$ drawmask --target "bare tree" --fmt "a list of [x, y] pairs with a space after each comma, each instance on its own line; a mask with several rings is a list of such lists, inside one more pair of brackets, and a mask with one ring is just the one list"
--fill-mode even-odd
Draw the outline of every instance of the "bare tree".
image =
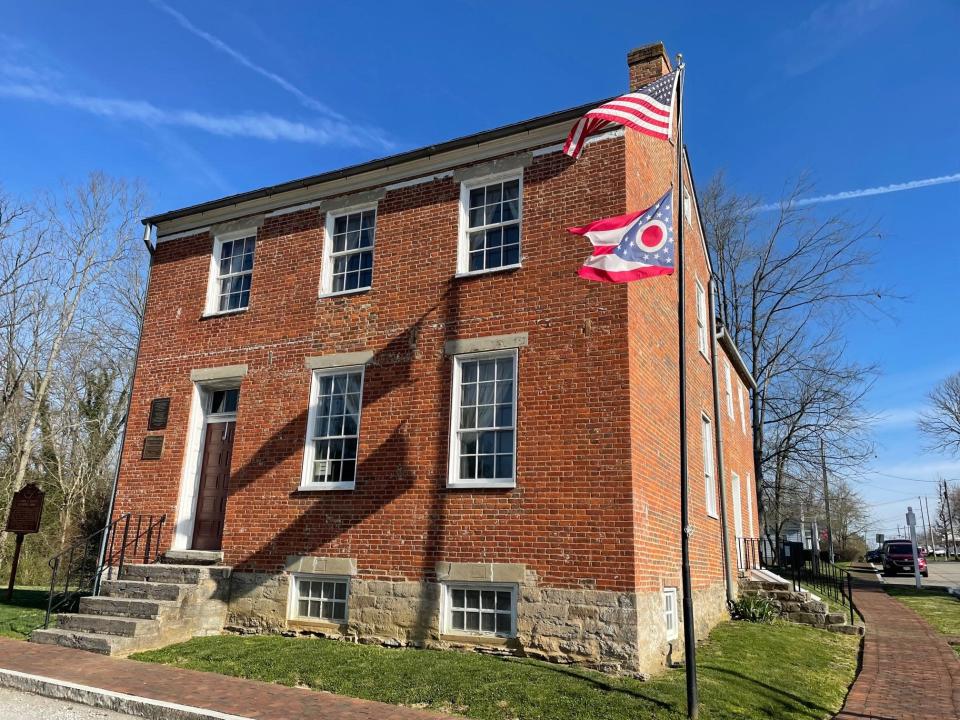
[[921, 414], [918, 420], [918, 429], [927, 437], [929, 449], [955, 455], [960, 454], [960, 371], [941, 381], [928, 395], [929, 408]]
[[805, 178], [798, 179], [775, 209], [767, 213], [757, 199], [731, 192], [720, 174], [712, 180], [701, 199], [704, 222], [717, 279], [719, 312], [759, 386], [751, 395], [758, 508], [773, 529], [783, 524], [787, 496], [801, 486], [819, 461], [819, 443], [823, 439], [833, 471], [858, 465], [870, 455], [870, 443], [862, 400], [876, 370], [844, 361], [843, 324], [852, 312], [876, 308], [886, 293], [865, 283], [864, 272], [874, 260], [867, 244], [875, 229], [849, 221], [841, 215], [823, 216], [796, 201], [813, 189]]

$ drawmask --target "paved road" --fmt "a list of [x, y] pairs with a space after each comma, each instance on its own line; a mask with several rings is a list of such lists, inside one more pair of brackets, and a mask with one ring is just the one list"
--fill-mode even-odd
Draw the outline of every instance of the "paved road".
[[[921, 578], [924, 587], [942, 587], [946, 588], [960, 586], [960, 562], [953, 562], [937, 561], [928, 563], [929, 578]], [[900, 574], [892, 577], [881, 577], [884, 583], [909, 586], [914, 585], [914, 578], [912, 574]], [[881, 565], [873, 564], [877, 569], [881, 569]]]
[[0, 717], [21, 720], [129, 720], [130, 716], [71, 702], [53, 699], [0, 687]]

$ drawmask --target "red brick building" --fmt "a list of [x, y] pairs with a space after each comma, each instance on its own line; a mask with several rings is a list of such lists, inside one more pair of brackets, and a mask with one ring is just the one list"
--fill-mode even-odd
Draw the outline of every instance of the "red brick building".
[[[167, 514], [173, 549], [220, 549], [232, 571], [229, 625], [255, 630], [305, 629], [350, 638], [435, 647], [497, 645], [532, 655], [626, 671], [648, 671], [660, 665], [678, 642], [680, 563], [676, 277], [666, 276], [620, 286], [587, 281], [576, 274], [590, 247], [564, 228], [650, 206], [675, 178], [675, 145], [621, 129], [593, 137], [577, 162], [560, 153], [563, 140], [584, 106], [364, 164], [147, 218], [158, 233], [129, 419], [113, 512]], [[691, 189], [674, 218], [686, 225], [687, 351], [693, 574], [700, 634], [726, 614], [719, 494], [726, 503], [732, 575], [736, 577], [736, 536], [756, 535], [747, 372], [729, 342], [714, 343], [708, 297], [710, 268]], [[628, 57], [631, 88], [670, 70], [661, 44], [632, 51]], [[166, 427], [148, 430], [152, 400], [170, 398]], [[146, 437], [163, 437], [159, 459], [143, 459]], [[714, 423], [722, 429], [724, 478], [718, 475]]]

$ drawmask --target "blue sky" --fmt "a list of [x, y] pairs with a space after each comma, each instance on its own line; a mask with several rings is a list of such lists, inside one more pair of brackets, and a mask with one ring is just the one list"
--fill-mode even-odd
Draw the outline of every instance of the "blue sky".
[[[788, 179], [808, 170], [817, 183], [816, 196], [960, 174], [960, 95], [955, 91], [960, 62], [960, 5], [952, 1], [842, 0], [830, 3], [607, 3], [454, 1], [411, 3], [275, 2], [203, 2], [139, 0], [86, 3], [81, 12], [50, 0], [22, 3], [0, 0], [0, 180], [9, 191], [26, 193], [97, 169], [145, 181], [156, 212], [327, 170], [607, 97], [626, 90], [625, 51], [658, 39], [687, 59], [686, 137], [701, 185], [722, 168], [736, 189], [774, 200]], [[960, 479], [960, 461], [923, 453], [913, 424], [925, 394], [937, 380], [960, 368], [957, 275], [960, 259], [955, 229], [960, 183], [947, 184], [816, 205], [819, 211], [841, 211], [879, 226], [875, 280], [906, 298], [889, 306], [891, 316], [852, 317], [848, 335], [851, 358], [880, 364], [883, 374], [870, 395], [871, 410], [878, 411], [876, 472], [853, 479], [875, 507], [876, 531], [891, 533], [911, 496], [933, 493], [937, 472]]]

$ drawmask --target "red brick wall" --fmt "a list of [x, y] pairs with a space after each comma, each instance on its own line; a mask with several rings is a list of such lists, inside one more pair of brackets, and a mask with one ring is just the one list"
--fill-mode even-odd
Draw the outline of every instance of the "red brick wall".
[[[279, 571], [288, 553], [357, 557], [362, 574], [415, 579], [428, 576], [437, 560], [528, 563], [551, 586], [589, 584], [601, 589], [630, 589], [634, 584], [627, 356], [622, 331], [627, 321], [627, 290], [580, 281], [575, 272], [590, 248], [566, 233], [564, 228], [624, 211], [624, 140], [616, 138], [592, 145], [576, 164], [557, 153], [536, 158], [524, 175], [523, 269], [474, 278], [455, 279], [459, 187], [449, 178], [390, 191], [379, 205], [373, 290], [339, 299], [318, 299], [323, 214], [313, 209], [267, 219], [258, 236], [250, 308], [239, 315], [201, 319], [213, 238], [208, 233], [159, 244], [156, 254], [116, 507], [120, 511], [176, 514], [190, 402], [192, 369], [247, 362], [250, 371], [242, 382], [224, 538], [226, 562], [248, 569]], [[528, 331], [530, 345], [519, 352], [517, 489], [511, 490], [446, 490], [451, 361], [443, 355], [444, 340]], [[304, 367], [304, 357], [365, 349], [375, 351], [365, 377], [359, 468], [354, 491], [298, 493], [311, 374]], [[162, 460], [139, 459], [151, 397], [173, 397]]]

